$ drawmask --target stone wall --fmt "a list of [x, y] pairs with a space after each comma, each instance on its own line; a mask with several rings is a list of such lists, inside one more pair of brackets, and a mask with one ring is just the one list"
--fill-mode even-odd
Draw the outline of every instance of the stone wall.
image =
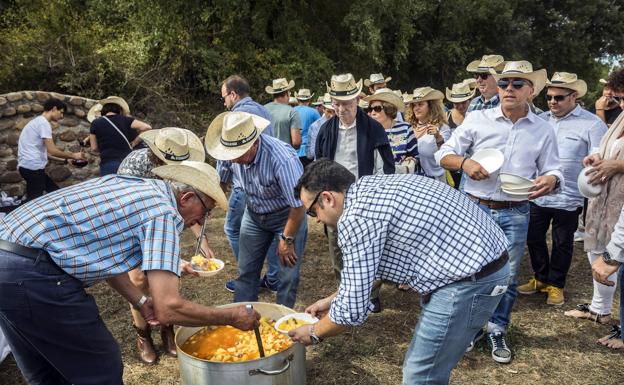
[[[11, 196], [22, 196], [25, 191], [25, 183], [17, 170], [17, 148], [20, 132], [29, 121], [43, 112], [43, 104], [50, 98], [54, 98], [64, 101], [67, 106], [63, 119], [58, 122], [58, 127], [53, 127], [53, 138], [57, 147], [63, 151], [77, 152], [81, 150], [78, 140], [84, 139], [89, 133], [90, 124], [86, 119], [87, 112], [97, 101], [77, 96], [64, 95], [52, 92], [36, 91], [22, 91], [0, 95], [0, 190]], [[87, 167], [79, 168], [50, 160], [45, 170], [48, 174], [58, 185], [63, 187], [80, 182], [92, 177], [99, 175], [99, 158], [93, 156]]]

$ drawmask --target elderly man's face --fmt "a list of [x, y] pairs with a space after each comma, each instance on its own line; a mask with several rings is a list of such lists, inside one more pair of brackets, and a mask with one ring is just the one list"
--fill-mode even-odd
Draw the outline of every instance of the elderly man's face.
[[343, 124], [351, 124], [355, 119], [357, 111], [358, 99], [356, 96], [356, 98], [346, 101], [337, 100], [332, 98], [332, 104], [339, 119]]
[[177, 196], [177, 201], [178, 211], [182, 217], [184, 222], [184, 227], [188, 228], [196, 224], [202, 224], [204, 219], [210, 214], [211, 210], [215, 207], [215, 200], [206, 196], [202, 197], [198, 192], [188, 191]]
[[497, 91], [497, 86], [496, 81], [491, 74], [483, 73], [476, 73], [475, 76], [477, 83], [477, 87], [482, 95], [487, 99], [489, 99], [496, 95]]
[[530, 81], [519, 78], [504, 78], [499, 81], [499, 83], [504, 85], [498, 87], [502, 107], [508, 109], [518, 108], [525, 105], [529, 102], [534, 89]]
[[251, 164], [254, 160], [256, 156], [258, 145], [258, 140], [256, 140], [256, 142], [251, 146], [249, 150], [239, 157], [235, 159], [232, 160], [233, 163], [243, 164], [244, 165]]
[[576, 104], [576, 99], [577, 95], [575, 91], [569, 89], [563, 88], [549, 87], [547, 91], [546, 97], [548, 106], [552, 114], [557, 117], [562, 117], [566, 115], [575, 108]]

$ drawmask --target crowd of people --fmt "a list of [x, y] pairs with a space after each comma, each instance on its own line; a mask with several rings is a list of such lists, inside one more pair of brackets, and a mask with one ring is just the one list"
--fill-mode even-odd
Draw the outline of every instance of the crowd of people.
[[[509, 364], [514, 355], [506, 337], [516, 296], [545, 293], [547, 305], [564, 306], [566, 277], [572, 261], [575, 234], [582, 237], [594, 279], [593, 301], [565, 312], [566, 316], [609, 324], [617, 281], [624, 273], [624, 138], [624, 70], [613, 71], [592, 111], [583, 108], [579, 100], [587, 93], [587, 83], [570, 72], [554, 72], [551, 77], [525, 60], [505, 61], [501, 55], [487, 55], [466, 65], [471, 76], [442, 91], [424, 85], [407, 94], [390, 88], [391, 78], [377, 72], [362, 82], [349, 73], [333, 75], [318, 99], [305, 87], [291, 96], [295, 81], [275, 78], [265, 89], [273, 101], [263, 106], [252, 99], [248, 81], [236, 74], [221, 82], [221, 98], [227, 110], [211, 121], [202, 140], [190, 130], [174, 127], [156, 129], [130, 116], [127, 103], [120, 97], [107, 97], [90, 110], [91, 134], [84, 142], [100, 154], [101, 177], [59, 190], [44, 173], [48, 155], [79, 160], [91, 155], [59, 151], [53, 144], [51, 123], [61, 118], [66, 108], [62, 101], [48, 100], [42, 115], [28, 123], [21, 133], [18, 150], [19, 171], [27, 183], [27, 202], [0, 220], [0, 326], [27, 381], [32, 384], [83, 383], [103, 384], [122, 383], [123, 365], [118, 345], [98, 314], [98, 309], [84, 288], [104, 280], [130, 303], [140, 360], [151, 365], [158, 361], [150, 328], [159, 324], [165, 353], [176, 356], [172, 325], [231, 325], [247, 331], [258, 324], [259, 315], [239, 307], [224, 309], [199, 305], [181, 298], [177, 283], [182, 274], [197, 274], [180, 256], [180, 232], [191, 227], [200, 242], [203, 255], [214, 256], [201, 230], [215, 205], [227, 210], [224, 229], [238, 267], [238, 276], [225, 283], [235, 302], [257, 301], [260, 288], [276, 292], [276, 302], [289, 307], [295, 306], [310, 219], [323, 223], [337, 291], [305, 308], [321, 321], [288, 332], [293, 340], [310, 346], [365, 322], [369, 314], [383, 311], [380, 291], [383, 281], [420, 294], [422, 309], [402, 367], [404, 384], [446, 384], [456, 363], [482, 339], [486, 339], [493, 361]], [[502, 188], [500, 172], [532, 180], [527, 195], [509, 193]], [[489, 170], [471, 155], [490, 149], [498, 150], [505, 157], [498, 170]], [[525, 284], [518, 283], [518, 270], [527, 245], [534, 276]], [[609, 349], [624, 349], [620, 326], [598, 341]], [[581, 194], [577, 180], [583, 172], [599, 191], [588, 200]], [[532, 101], [544, 91], [548, 112], [541, 111]], [[545, 239], [549, 228], [552, 232], [551, 251]], [[206, 162], [206, 154], [217, 161], [215, 169]]]

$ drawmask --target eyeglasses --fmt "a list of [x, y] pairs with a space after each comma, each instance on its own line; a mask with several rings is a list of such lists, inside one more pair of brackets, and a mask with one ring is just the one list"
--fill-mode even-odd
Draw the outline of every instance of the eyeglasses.
[[547, 101], [551, 101], [553, 99], [558, 102], [560, 102], [562, 101], [569, 96], [574, 93], [574, 91], [564, 95], [553, 95], [555, 96], [550, 95], [546, 95], [546, 99]]
[[229, 92], [225, 95], [220, 97], [220, 100], [223, 102], [225, 102], [225, 99], [230, 95], [232, 91]]
[[516, 79], [512, 81], [508, 79], [499, 79], [497, 83], [498, 87], [502, 88], [503, 89], [507, 89], [510, 83], [514, 89], [520, 89], [526, 85], [527, 84], [525, 80], [521, 79]]
[[208, 215], [211, 211], [211, 209], [210, 209], [206, 206], [204, 202], [201, 198], [201, 196], [198, 191], [194, 188], [192, 188], [192, 189], [195, 194], [197, 198], [201, 203], [205, 210], [205, 215]]
[[318, 217], [316, 211], [312, 211], [312, 207], [316, 204], [320, 196], [323, 191], [321, 189], [316, 195], [310, 206], [306, 209], [306, 214], [311, 217], [314, 218]]
[[380, 111], [385, 111], [384, 107], [379, 105], [378, 106], [370, 107], [367, 108], [368, 112], [370, 112], [374, 111], [378, 113], [382, 112]]
[[478, 79], [481, 78], [482, 80], [486, 80], [492, 74], [486, 73], [475, 73], [474, 75], [474, 79]]
[[624, 100], [624, 96], [613, 96], [612, 98], [615, 102], [620, 103]]

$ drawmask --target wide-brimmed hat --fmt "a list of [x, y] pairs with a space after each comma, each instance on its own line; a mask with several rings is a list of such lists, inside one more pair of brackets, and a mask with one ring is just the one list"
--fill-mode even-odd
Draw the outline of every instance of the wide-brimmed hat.
[[335, 109], [332, 103], [331, 97], [329, 93], [325, 93], [322, 97], [322, 104], [324, 108], [328, 109], [335, 110]]
[[376, 90], [374, 94], [366, 97], [363, 100], [369, 103], [369, 106], [372, 101], [380, 101], [389, 103], [396, 107], [399, 112], [404, 112], [405, 108], [405, 104], [403, 102], [402, 98], [395, 93], [395, 92], [388, 88], [381, 88]]
[[533, 95], [534, 96], [538, 95], [542, 91], [546, 84], [547, 78], [547, 73], [545, 69], [534, 71], [531, 63], [522, 59], [521, 61], [511, 61], [507, 62], [503, 70], [500, 74], [494, 74], [493, 76], [497, 81], [506, 78], [520, 78], [529, 80], [533, 85], [534, 90]]
[[314, 95], [309, 89], [302, 88], [297, 92], [295, 92], [295, 98], [299, 100], [307, 100], [311, 99]]
[[267, 86], [265, 87], [265, 91], [270, 94], [277, 94], [291, 89], [294, 88], [295, 84], [294, 80], [287, 81], [287, 79], [285, 78], [280, 78], [278, 79], [274, 79], [271, 86]]
[[241, 112], [225, 112], [218, 115], [211, 123], [207, 130], [205, 138], [205, 146], [208, 153], [214, 158], [220, 160], [231, 160], [239, 157], [246, 153], [264, 130], [271, 122], [257, 115]]
[[89, 110], [87, 114], [87, 121], [90, 123], [101, 116], [102, 104], [98, 103], [95, 103]]
[[469, 85], [463, 81], [459, 83], [453, 84], [451, 89], [446, 88], [446, 99], [453, 103], [459, 103], [464, 102], [473, 98], [476, 92], [476, 88], [471, 90]]
[[331, 80], [329, 85], [327, 85], [329, 93], [331, 97], [337, 100], [346, 101], [351, 100], [359, 96], [362, 89], [362, 79], [356, 82], [351, 72], [346, 74], [332, 75]]
[[475, 90], [477, 88], [478, 84], [477, 85], [477, 80], [473, 78], [466, 78], [468, 79], [464, 79], [462, 82], [468, 85], [471, 90]]
[[583, 97], [587, 91], [587, 85], [584, 80], [578, 79], [577, 75], [573, 73], [561, 72], [555, 72], [552, 77], [550, 81], [546, 81], [546, 87], [552, 87], [569, 89], [578, 92], [578, 98]]
[[323, 99], [324, 99], [323, 95], [319, 95], [317, 98], [317, 100], [311, 103], [311, 105], [316, 106], [322, 105], [323, 103]]
[[208, 164], [203, 162], [191, 161], [184, 161], [178, 164], [166, 165], [154, 168], [151, 172], [163, 179], [183, 183], [192, 187], [200, 191], [215, 200], [216, 204], [222, 209], [227, 211], [228, 207], [226, 196], [220, 186], [220, 178], [215, 168]]
[[116, 96], [111, 96], [100, 100], [95, 104], [91, 107], [87, 114], [87, 120], [90, 122], [101, 116], [101, 110], [105, 104], [115, 104], [119, 106], [122, 110], [122, 115], [129, 115], [130, 111], [129, 107], [127, 103], [123, 98]]
[[189, 130], [176, 127], [165, 127], [167, 128], [149, 130], [141, 133], [140, 137], [157, 157], [167, 164], [177, 164], [186, 160], [205, 162], [205, 153], [203, 145], [199, 137]]
[[468, 64], [466, 68], [467, 72], [480, 73], [486, 73], [493, 74], [500, 71], [504, 67], [505, 63], [503, 56], [499, 55], [485, 55], [479, 60], [475, 60]]
[[435, 100], [444, 100], [444, 94], [440, 91], [437, 90], [430, 87], [421, 87], [415, 89], [411, 95], [412, 99], [408, 103], [413, 103], [422, 101]]
[[387, 83], [393, 78], [389, 77], [385, 77], [380, 73], [374, 73], [369, 76], [369, 78], [364, 80], [364, 85], [368, 87], [374, 84]]

